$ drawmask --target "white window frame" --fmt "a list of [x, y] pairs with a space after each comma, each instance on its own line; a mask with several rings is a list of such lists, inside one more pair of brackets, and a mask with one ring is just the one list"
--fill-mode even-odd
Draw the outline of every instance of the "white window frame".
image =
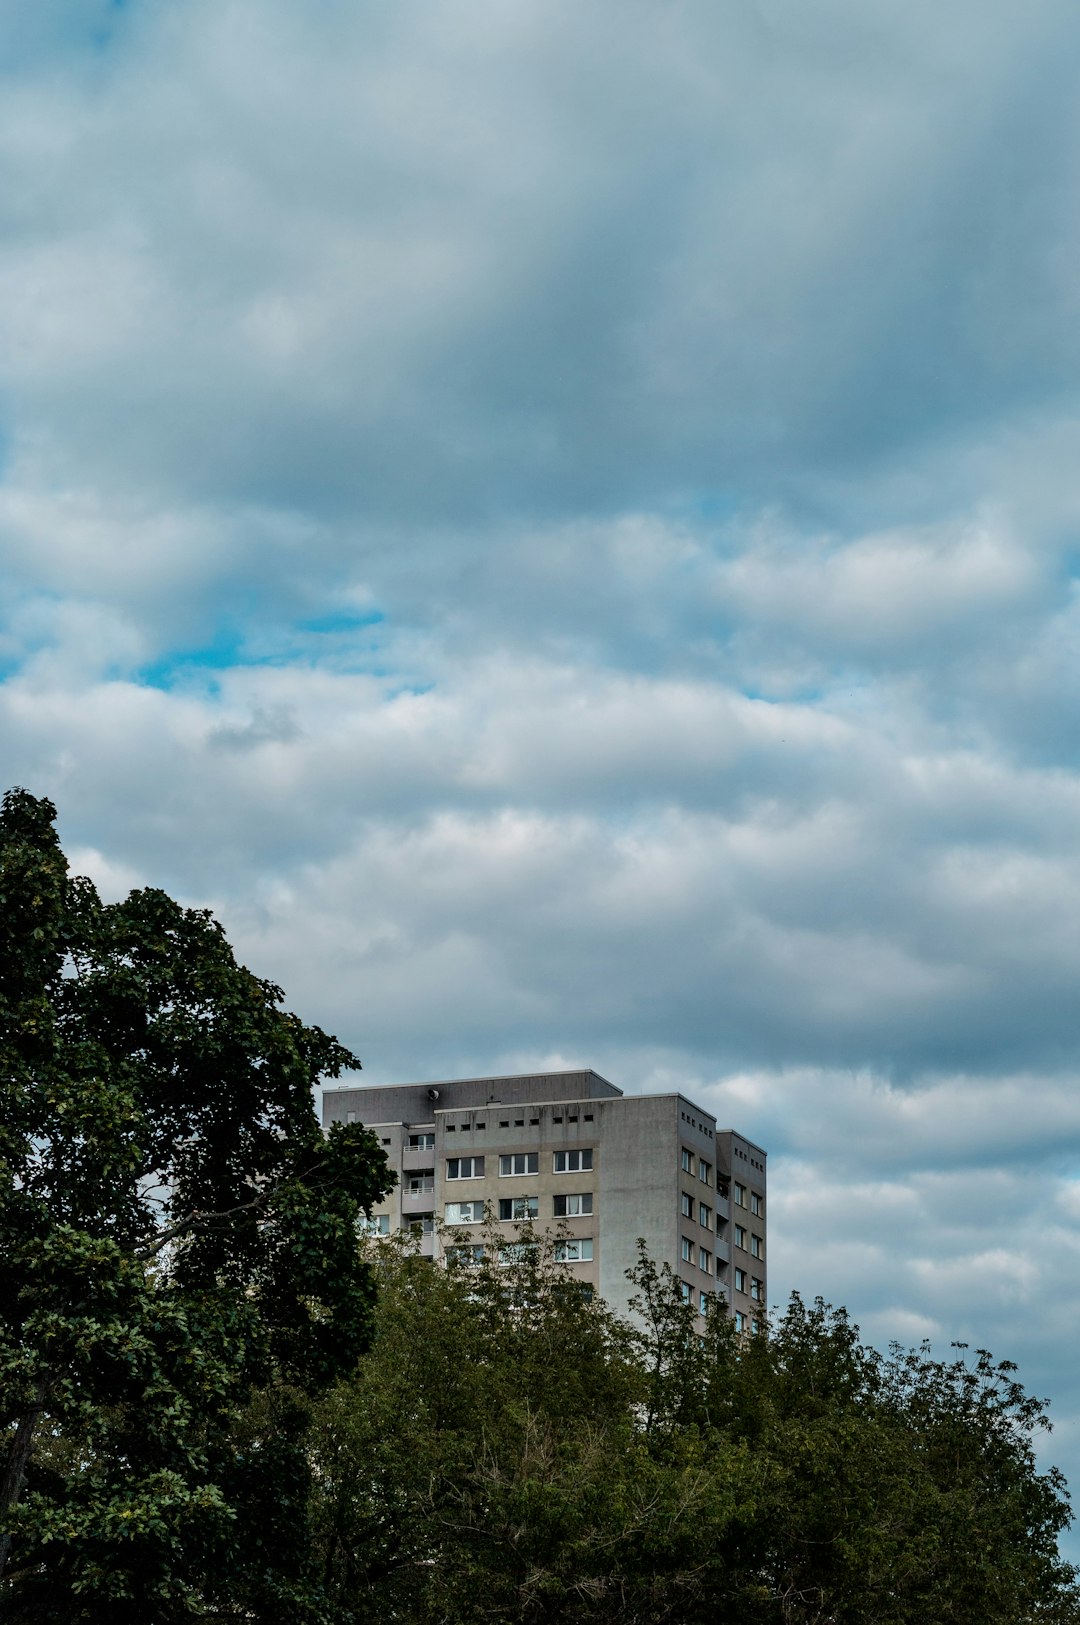
[[[484, 1156], [480, 1155], [447, 1159], [446, 1172], [447, 1180], [471, 1179], [484, 1177]], [[461, 1172], [462, 1167], [468, 1165], [469, 1172]]]
[[[539, 1152], [521, 1152], [519, 1153], [504, 1153], [499, 1155], [499, 1177], [518, 1177], [536, 1175], [539, 1170]], [[520, 1162], [522, 1167], [515, 1166]]]
[[565, 1238], [556, 1242], [554, 1248], [554, 1258], [556, 1262], [569, 1263], [592, 1262], [594, 1254], [593, 1237]]
[[[499, 1222], [526, 1222], [539, 1218], [539, 1197], [532, 1195], [499, 1198]], [[502, 1208], [509, 1207], [510, 1213], [504, 1215]]]
[[553, 1152], [553, 1172], [557, 1174], [589, 1172], [593, 1170], [593, 1148], [577, 1148]]
[[536, 1242], [509, 1242], [502, 1245], [499, 1250], [499, 1265], [507, 1266], [524, 1260], [537, 1254], [538, 1246]]
[[485, 1256], [485, 1248], [483, 1244], [463, 1245], [450, 1246], [445, 1253], [448, 1261], [456, 1263], [477, 1263], [483, 1260]]
[[[593, 1215], [593, 1192], [569, 1193], [563, 1195], [554, 1195], [553, 1200], [552, 1212], [554, 1218], [579, 1218]], [[560, 1202], [563, 1206], [560, 1212]], [[576, 1208], [570, 1204], [577, 1204]]]
[[[468, 1200], [464, 1202], [447, 1202], [444, 1207], [444, 1223], [449, 1225], [458, 1226], [482, 1223], [484, 1218], [484, 1204], [482, 1200]], [[466, 1218], [460, 1216], [460, 1210], [470, 1209], [470, 1216]], [[459, 1217], [451, 1217], [451, 1209], [459, 1209]]]

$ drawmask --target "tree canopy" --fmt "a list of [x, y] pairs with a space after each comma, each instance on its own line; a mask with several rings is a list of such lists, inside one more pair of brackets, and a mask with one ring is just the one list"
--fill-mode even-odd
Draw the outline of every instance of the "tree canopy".
[[863, 1343], [844, 1311], [796, 1297], [764, 1336], [745, 1339], [716, 1311], [701, 1338], [672, 1274], [643, 1256], [636, 1271], [637, 1316], [626, 1323], [583, 1294], [542, 1236], [507, 1249], [492, 1226], [482, 1255], [444, 1273], [390, 1244], [378, 1250], [377, 1336], [355, 1372], [326, 1397], [313, 1435], [312, 1528], [328, 1603], [339, 1625], [399, 1619], [414, 1625], [728, 1625], [1032, 1625], [1080, 1621], [1074, 1571], [1058, 1556], [1057, 1537], [1070, 1515], [1060, 1475], [1039, 1471], [1032, 1446], [1045, 1410], [1020, 1387], [1010, 1366], [959, 1348], [941, 1362], [926, 1348], [880, 1354]]
[[[313, 1084], [359, 1062], [334, 1039], [283, 1010], [281, 991], [237, 964], [220, 927], [206, 911], [185, 909], [158, 890], [135, 891], [123, 903], [103, 904], [90, 882], [68, 875], [50, 802], [13, 790], [0, 808], [0, 1431], [5, 1444], [0, 1493], [5, 1618], [139, 1622], [205, 1617], [220, 1584], [259, 1620], [317, 1617], [307, 1543], [297, 1539], [297, 1487], [305, 1481], [302, 1395], [319, 1391], [354, 1366], [372, 1334], [373, 1282], [355, 1247], [356, 1220], [392, 1183], [381, 1150], [363, 1128], [341, 1126], [324, 1138], [314, 1113]], [[258, 1390], [274, 1391], [273, 1418], [261, 1431], [244, 1408]]]
[[0, 1552], [4, 1619], [146, 1625], [385, 1625], [1075, 1625], [1080, 1625], [1078, 1581], [1056, 1544], [1071, 1515], [1064, 1481], [1035, 1458], [1046, 1409], [987, 1351], [869, 1348], [844, 1311], [798, 1297], [756, 1337], [741, 1337], [718, 1305], [701, 1328], [672, 1273], [640, 1254], [632, 1316], [623, 1320], [581, 1289], [550, 1236], [490, 1223], [481, 1246], [471, 1232], [440, 1270], [399, 1242], [360, 1241], [357, 1222], [392, 1182], [378, 1144], [358, 1125], [320, 1132], [311, 1102], [314, 1083], [357, 1063], [333, 1038], [282, 1010], [280, 990], [240, 967], [214, 919], [148, 889], [110, 905], [66, 869], [50, 804], [16, 790], [0, 806]]

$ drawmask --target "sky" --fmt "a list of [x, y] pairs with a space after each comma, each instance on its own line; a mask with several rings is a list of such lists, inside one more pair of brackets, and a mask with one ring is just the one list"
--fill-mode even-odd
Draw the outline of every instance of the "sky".
[[1052, 1457], [1080, 1484], [1080, 622], [1080, 16], [1066, 0], [910, 0], [587, 0], [307, 0], [0, 0], [0, 752], [4, 781], [54, 798], [70, 862], [111, 897], [148, 884], [215, 911], [244, 961], [361, 1056], [369, 1083], [585, 1065], [630, 1091], [679, 1089], [770, 1150], [770, 1290], [843, 1302], [872, 1340], [987, 1346], [1053, 1405]]

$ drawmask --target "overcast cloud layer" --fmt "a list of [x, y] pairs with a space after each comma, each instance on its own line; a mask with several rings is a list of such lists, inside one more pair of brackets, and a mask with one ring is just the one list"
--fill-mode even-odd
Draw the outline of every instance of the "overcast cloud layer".
[[55, 798], [71, 858], [110, 894], [152, 883], [217, 911], [246, 961], [362, 1055], [370, 1082], [551, 1064], [592, 1065], [627, 1089], [680, 1087], [771, 1149], [772, 1296], [796, 1287], [846, 1303], [874, 1338], [985, 1343], [1055, 1402], [1054, 1454], [1080, 1484], [1080, 1098], [1076, 1083], [1080, 973], [1080, 100], [1080, 18], [1065, 0], [951, 4], [515, 0], [390, 6], [340, 0], [77, 0], [37, 7], [0, 0], [0, 537], [6, 594], [0, 648], [2, 777]]

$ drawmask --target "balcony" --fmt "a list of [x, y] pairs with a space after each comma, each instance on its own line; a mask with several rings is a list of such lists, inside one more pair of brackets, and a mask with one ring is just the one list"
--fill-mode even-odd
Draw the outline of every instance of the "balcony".
[[435, 1152], [434, 1147], [420, 1148], [406, 1145], [402, 1152], [402, 1169], [406, 1173], [416, 1170], [430, 1170], [433, 1164]]
[[715, 1256], [718, 1263], [726, 1264], [730, 1263], [730, 1241], [717, 1237], [714, 1244]]
[[402, 1228], [406, 1234], [411, 1245], [418, 1245], [419, 1256], [429, 1258], [434, 1257], [434, 1215], [428, 1211], [411, 1220], [404, 1218]]
[[401, 1210], [403, 1217], [423, 1212], [430, 1213], [433, 1207], [434, 1177], [424, 1180], [418, 1178], [412, 1181], [403, 1181], [401, 1192]]

